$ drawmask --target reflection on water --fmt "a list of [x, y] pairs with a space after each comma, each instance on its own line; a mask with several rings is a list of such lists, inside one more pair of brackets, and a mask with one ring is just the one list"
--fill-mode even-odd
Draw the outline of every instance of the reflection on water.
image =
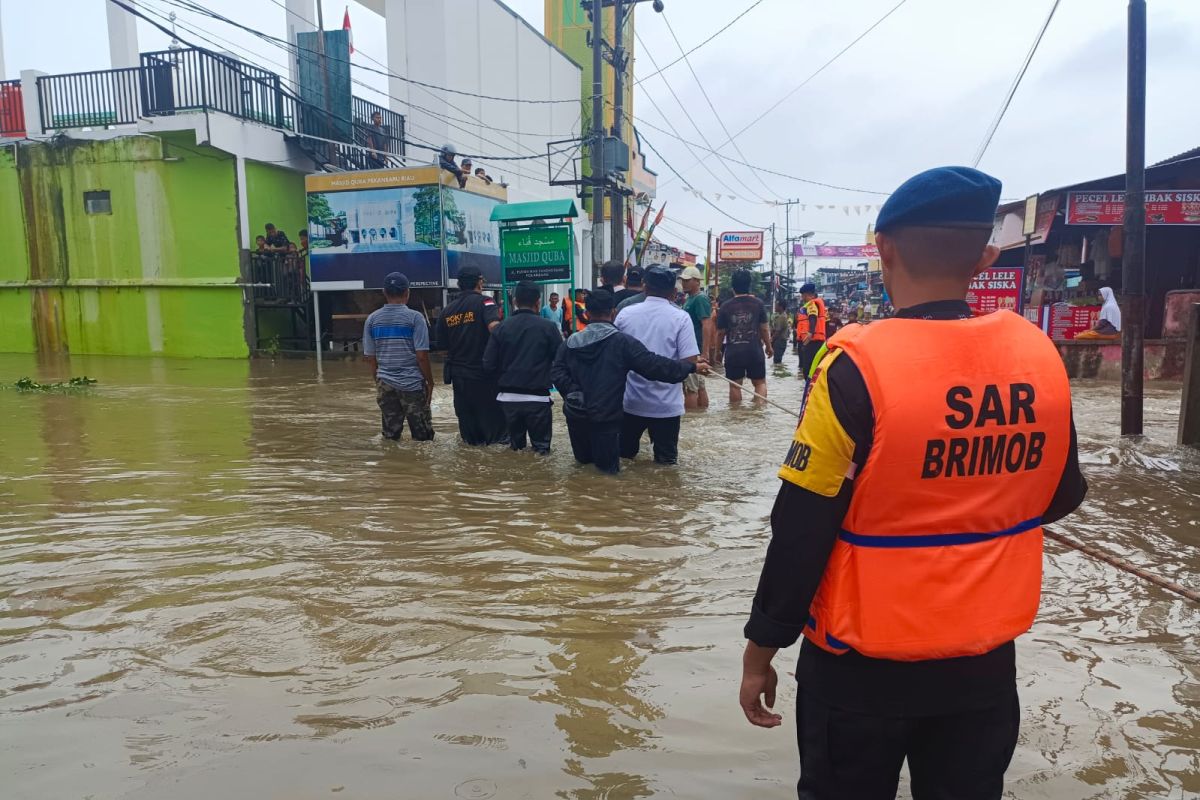
[[[378, 440], [376, 408], [361, 365], [328, 363], [320, 382], [310, 362], [166, 361], [88, 358], [38, 365], [26, 357], [0, 356], [0, 381], [88, 374], [102, 381], [89, 395], [43, 396], [0, 391], [0, 762], [7, 798], [412, 797], [481, 798], [794, 797], [794, 729], [763, 731], [746, 726], [735, 703], [743, 624], [767, 537], [776, 467], [795, 422], [777, 410], [727, 409], [718, 390], [710, 413], [685, 420], [679, 469], [659, 469], [644, 459], [614, 480], [573, 465], [561, 426], [551, 458], [459, 446], [446, 387], [435, 394], [436, 441], [395, 445]], [[1019, 647], [1025, 725], [1008, 781], [1011, 798], [1173, 798], [1200, 795], [1200, 612], [1127, 575], [1050, 544], [1040, 621]], [[1147, 406], [1148, 440], [1133, 444], [1116, 438], [1119, 394], [1112, 385], [1078, 384], [1076, 410], [1090, 499], [1061, 529], [1191, 586], [1200, 574], [1200, 456], [1172, 447], [1179, 389], [1153, 387]], [[772, 397], [797, 406], [797, 381], [772, 377]], [[790, 721], [795, 692], [789, 684], [779, 700]]]

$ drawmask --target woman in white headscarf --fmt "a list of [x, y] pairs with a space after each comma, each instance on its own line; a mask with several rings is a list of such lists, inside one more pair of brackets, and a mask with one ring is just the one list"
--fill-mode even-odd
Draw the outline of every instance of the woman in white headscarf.
[[1076, 338], [1118, 338], [1121, 330], [1121, 312], [1113, 291], [1110, 287], [1100, 287], [1100, 296], [1103, 302], [1097, 324], [1089, 331], [1079, 334]]

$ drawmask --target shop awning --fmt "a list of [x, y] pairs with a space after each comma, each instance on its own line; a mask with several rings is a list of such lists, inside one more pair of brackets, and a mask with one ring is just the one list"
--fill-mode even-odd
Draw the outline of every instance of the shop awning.
[[495, 222], [505, 222], [528, 221], [546, 219], [574, 218], [579, 215], [574, 201], [570, 199], [553, 200], [519, 203], [511, 203], [498, 205], [493, 208], [490, 219]]

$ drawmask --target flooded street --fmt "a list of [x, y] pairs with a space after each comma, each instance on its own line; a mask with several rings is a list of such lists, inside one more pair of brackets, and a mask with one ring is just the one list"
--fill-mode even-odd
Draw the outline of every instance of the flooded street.
[[[92, 375], [100, 384], [84, 394], [0, 393], [0, 797], [15, 798], [724, 798], [795, 797], [794, 681], [781, 679], [784, 727], [765, 731], [746, 724], [737, 703], [742, 633], [770, 530], [767, 521], [794, 421], [778, 409], [727, 409], [723, 382], [709, 378], [712, 409], [684, 420], [678, 469], [656, 467], [647, 454], [615, 479], [574, 465], [559, 409], [550, 458], [458, 444], [449, 387], [439, 386], [434, 397], [435, 442], [381, 443], [373, 391], [363, 364], [327, 363], [320, 381], [313, 361], [170, 361], [86, 357], [40, 366], [29, 356], [0, 356], [0, 382]], [[1024, 726], [1007, 782], [1012, 798], [1188, 798], [1200, 795], [1200, 608], [1048, 541], [1042, 608], [1036, 626], [1017, 646]], [[1150, 383], [1145, 442], [1120, 441], [1117, 385], [1075, 384], [1081, 459], [1091, 490], [1082, 510], [1055, 527], [1193, 588], [1200, 584], [1200, 453], [1173, 447], [1180, 388]], [[772, 377], [772, 399], [798, 407], [801, 382]], [[781, 671], [794, 668], [795, 649], [776, 659]]]

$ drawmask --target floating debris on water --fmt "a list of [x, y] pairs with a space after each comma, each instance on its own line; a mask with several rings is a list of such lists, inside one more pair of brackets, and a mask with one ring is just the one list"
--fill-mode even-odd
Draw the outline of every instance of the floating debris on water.
[[26, 376], [19, 379], [11, 386], [18, 391], [29, 392], [63, 393], [84, 391], [97, 384], [99, 380], [86, 376], [75, 376], [64, 382], [41, 383]]

